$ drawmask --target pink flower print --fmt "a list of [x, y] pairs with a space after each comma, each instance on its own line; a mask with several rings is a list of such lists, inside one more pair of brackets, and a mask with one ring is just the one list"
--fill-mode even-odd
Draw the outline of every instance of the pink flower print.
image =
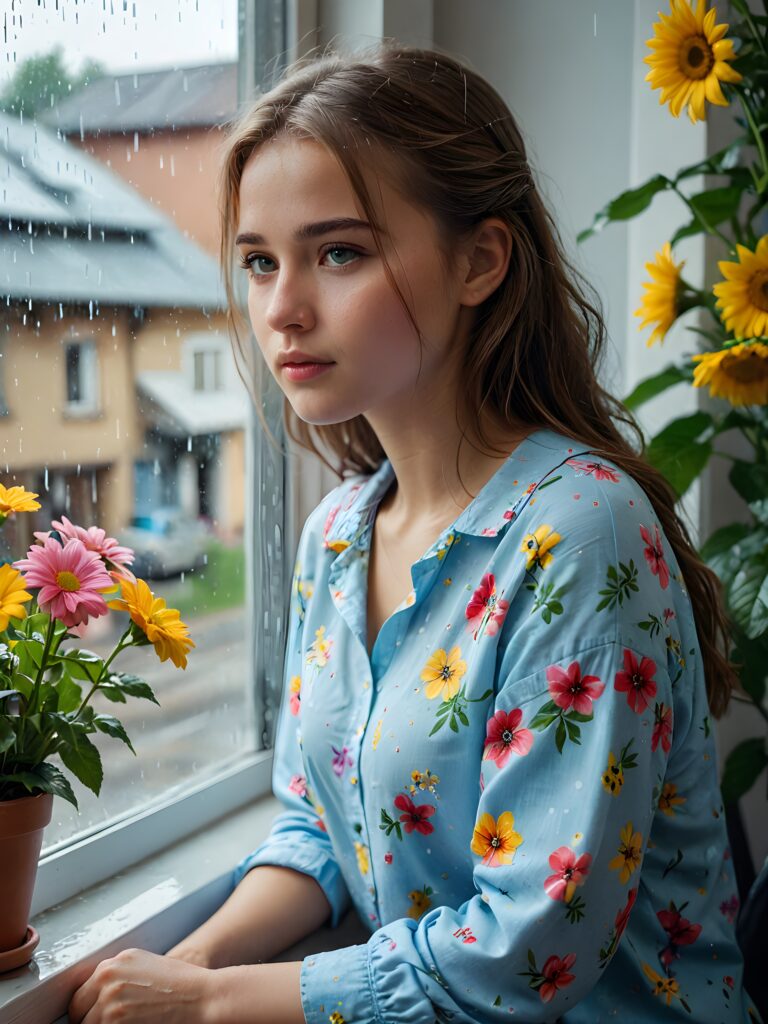
[[681, 912], [685, 905], [679, 909], [670, 901], [669, 909], [658, 911], [656, 915], [660, 923], [668, 935], [668, 946], [658, 955], [665, 968], [669, 968], [674, 960], [680, 957], [678, 947], [694, 943], [698, 939], [703, 927], [699, 924], [693, 924], [687, 919], [681, 916]]
[[342, 505], [337, 505], [331, 508], [326, 518], [322, 533], [323, 542], [327, 542], [333, 524]]
[[517, 708], [507, 712], [499, 710], [488, 720], [486, 728], [486, 736], [482, 760], [494, 760], [498, 768], [503, 768], [513, 752], [524, 757], [529, 751], [533, 742], [533, 733], [527, 729], [519, 728], [523, 713], [521, 709]]
[[544, 883], [545, 892], [554, 900], [560, 900], [568, 903], [573, 897], [576, 887], [583, 885], [586, 879], [592, 859], [591, 854], [584, 854], [577, 858], [576, 853], [566, 846], [561, 846], [552, 853], [549, 858], [549, 864], [555, 873], [547, 878]]
[[301, 688], [301, 675], [296, 675], [291, 678], [290, 687], [290, 698], [289, 703], [291, 714], [295, 716], [299, 714], [301, 698], [300, 694]]
[[576, 458], [566, 460], [567, 464], [580, 471], [578, 475], [593, 475], [595, 479], [599, 481], [604, 480], [614, 483], [618, 483], [620, 479], [619, 473], [612, 466], [598, 462], [581, 460]]
[[481, 532], [481, 536], [497, 536], [497, 530], [489, 527], [484, 527]]
[[729, 899], [722, 901], [719, 907], [720, 911], [731, 924], [735, 923], [740, 904], [738, 897], [734, 894]]
[[638, 887], [631, 888], [627, 895], [627, 904], [617, 914], [614, 927], [615, 929], [614, 942], [618, 943], [628, 923], [631, 912], [637, 897]]
[[573, 708], [578, 714], [591, 715], [593, 710], [592, 703], [603, 693], [605, 686], [597, 676], [587, 675], [582, 677], [579, 662], [573, 661], [566, 671], [556, 665], [549, 666], [545, 671], [550, 695], [557, 706], [566, 710]]
[[402, 812], [399, 820], [403, 823], [406, 833], [409, 834], [415, 830], [424, 835], [428, 835], [434, 831], [434, 827], [427, 819], [435, 813], [436, 809], [433, 805], [428, 804], [416, 806], [410, 798], [404, 794], [399, 794], [394, 801], [395, 807]]
[[307, 795], [307, 781], [305, 776], [295, 774], [291, 778], [288, 787], [289, 791], [294, 793], [303, 799]]
[[656, 696], [657, 686], [653, 678], [656, 668], [656, 663], [643, 655], [639, 664], [632, 650], [624, 649], [624, 670], [616, 673], [614, 685], [617, 691], [626, 692], [629, 705], [637, 714], [643, 713], [649, 705], [650, 699]]
[[672, 619], [676, 617], [674, 611], [670, 608], [664, 608], [663, 614], [665, 625]]
[[337, 776], [341, 777], [347, 767], [353, 765], [353, 761], [349, 754], [349, 747], [343, 746], [340, 751], [332, 745], [333, 756], [332, 759], [332, 766], [333, 770]]
[[497, 597], [494, 574], [486, 573], [482, 578], [480, 585], [475, 590], [465, 609], [465, 615], [469, 628], [474, 628], [473, 639], [477, 639], [479, 635], [485, 634], [491, 636], [495, 635], [503, 623], [509, 607], [509, 602]]
[[576, 954], [570, 953], [561, 959], [554, 955], [549, 957], [542, 967], [542, 975], [545, 980], [539, 989], [539, 994], [543, 1002], [550, 1002], [558, 990], [564, 988], [575, 980], [575, 975], [569, 972], [575, 961]]
[[671, 746], [671, 741], [673, 720], [672, 715], [673, 715], [672, 708], [657, 702], [655, 708], [655, 718], [651, 743], [651, 749], [655, 752], [660, 741], [664, 753], [669, 753]]
[[652, 573], [658, 576], [661, 588], [665, 589], [669, 586], [670, 572], [663, 553], [662, 540], [658, 525], [654, 523], [654, 539], [652, 540], [648, 529], [644, 526], [640, 526], [641, 537], [645, 542], [644, 556]]

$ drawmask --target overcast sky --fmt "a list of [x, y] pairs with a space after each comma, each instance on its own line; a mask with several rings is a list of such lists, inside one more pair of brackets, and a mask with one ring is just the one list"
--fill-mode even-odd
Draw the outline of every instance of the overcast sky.
[[0, 0], [0, 90], [14, 73], [17, 66], [27, 57], [48, 52], [60, 43], [70, 71], [76, 71], [87, 57], [97, 59], [109, 70], [119, 72], [208, 63], [235, 58], [237, 53], [237, 0]]

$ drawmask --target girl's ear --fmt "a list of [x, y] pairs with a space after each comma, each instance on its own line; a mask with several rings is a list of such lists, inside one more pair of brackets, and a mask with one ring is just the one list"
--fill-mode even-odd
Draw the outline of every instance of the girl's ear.
[[462, 255], [461, 264], [464, 275], [459, 298], [462, 304], [468, 306], [478, 306], [492, 294], [501, 283], [506, 275], [511, 257], [513, 242], [512, 232], [507, 224], [499, 218], [490, 218], [479, 224]]

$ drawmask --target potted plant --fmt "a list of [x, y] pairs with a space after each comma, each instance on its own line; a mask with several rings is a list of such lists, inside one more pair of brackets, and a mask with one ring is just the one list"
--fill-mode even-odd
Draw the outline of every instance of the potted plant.
[[[77, 800], [62, 766], [98, 796], [103, 775], [100, 753], [89, 736], [98, 732], [120, 739], [136, 754], [118, 718], [95, 710], [92, 701], [97, 692], [112, 702], [125, 703], [128, 696], [158, 702], [148, 684], [137, 676], [117, 671], [113, 664], [124, 648], [152, 644], [161, 660], [186, 669], [186, 656], [193, 643], [180, 616], [129, 571], [134, 553], [97, 527], [83, 529], [63, 517], [47, 531], [34, 533], [36, 540], [23, 559], [0, 565], [0, 865], [0, 971], [16, 968], [29, 961], [39, 938], [27, 922], [44, 830], [51, 818], [53, 797], [58, 796], [77, 806]], [[111, 654], [105, 658], [72, 643], [82, 639], [90, 620], [107, 614], [110, 609], [128, 612], [130, 619]], [[39, 510], [38, 494], [0, 484], [0, 530], [9, 517]]]

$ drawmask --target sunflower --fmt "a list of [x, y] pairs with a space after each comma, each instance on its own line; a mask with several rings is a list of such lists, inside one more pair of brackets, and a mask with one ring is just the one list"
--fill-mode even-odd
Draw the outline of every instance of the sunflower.
[[22, 486], [15, 486], [8, 488], [0, 483], [0, 525], [11, 513], [35, 511], [41, 508], [40, 504], [34, 500], [38, 497], [38, 493], [26, 492]]
[[672, 325], [678, 314], [678, 297], [682, 287], [680, 273], [685, 264], [684, 260], [677, 264], [673, 261], [670, 242], [666, 242], [660, 251], [655, 254], [655, 262], [646, 262], [645, 267], [653, 280], [649, 282], [643, 282], [644, 294], [639, 308], [634, 312], [635, 316], [644, 317], [637, 328], [641, 330], [650, 323], [657, 324], [646, 344], [648, 348], [657, 341], [661, 342]]
[[443, 701], [449, 700], [455, 696], [459, 689], [460, 680], [466, 672], [467, 668], [466, 662], [461, 659], [461, 650], [459, 646], [454, 646], [449, 653], [442, 649], [437, 649], [432, 655], [420, 675], [420, 679], [427, 684], [424, 691], [427, 699], [431, 700], [440, 695]]
[[10, 618], [23, 619], [27, 613], [22, 604], [32, 600], [32, 595], [25, 590], [25, 580], [21, 573], [8, 564], [3, 564], [0, 568], [0, 630], [7, 629]]
[[132, 620], [154, 646], [155, 650], [161, 661], [165, 661], [170, 658], [177, 667], [186, 668], [187, 662], [186, 656], [188, 649], [196, 646], [187, 634], [188, 627], [181, 621], [178, 610], [167, 608], [164, 600], [154, 595], [145, 581], [138, 578], [135, 583], [126, 579], [121, 579], [122, 598], [108, 602], [109, 609], [128, 611]]
[[694, 371], [694, 387], [709, 385], [711, 396], [725, 398], [734, 405], [768, 404], [768, 345], [760, 342], [743, 342], [713, 353], [696, 354], [691, 358], [699, 364]]
[[655, 53], [643, 59], [651, 68], [646, 78], [654, 89], [661, 88], [660, 105], [669, 102], [670, 112], [677, 118], [687, 104], [690, 121], [705, 120], [705, 101], [722, 106], [729, 105], [720, 87], [720, 82], [739, 83], [743, 76], [725, 62], [736, 58], [732, 41], [723, 38], [728, 29], [728, 24], [715, 24], [717, 13], [714, 7], [705, 13], [705, 0], [697, 0], [695, 14], [689, 0], [671, 0], [671, 14], [666, 16], [660, 12], [661, 22], [654, 24], [654, 37], [645, 43]]
[[768, 234], [760, 239], [754, 253], [743, 245], [736, 244], [739, 262], [721, 261], [717, 264], [726, 281], [714, 285], [713, 291], [718, 297], [717, 305], [721, 308], [723, 321], [727, 329], [731, 330], [738, 339], [757, 337], [768, 335]]

